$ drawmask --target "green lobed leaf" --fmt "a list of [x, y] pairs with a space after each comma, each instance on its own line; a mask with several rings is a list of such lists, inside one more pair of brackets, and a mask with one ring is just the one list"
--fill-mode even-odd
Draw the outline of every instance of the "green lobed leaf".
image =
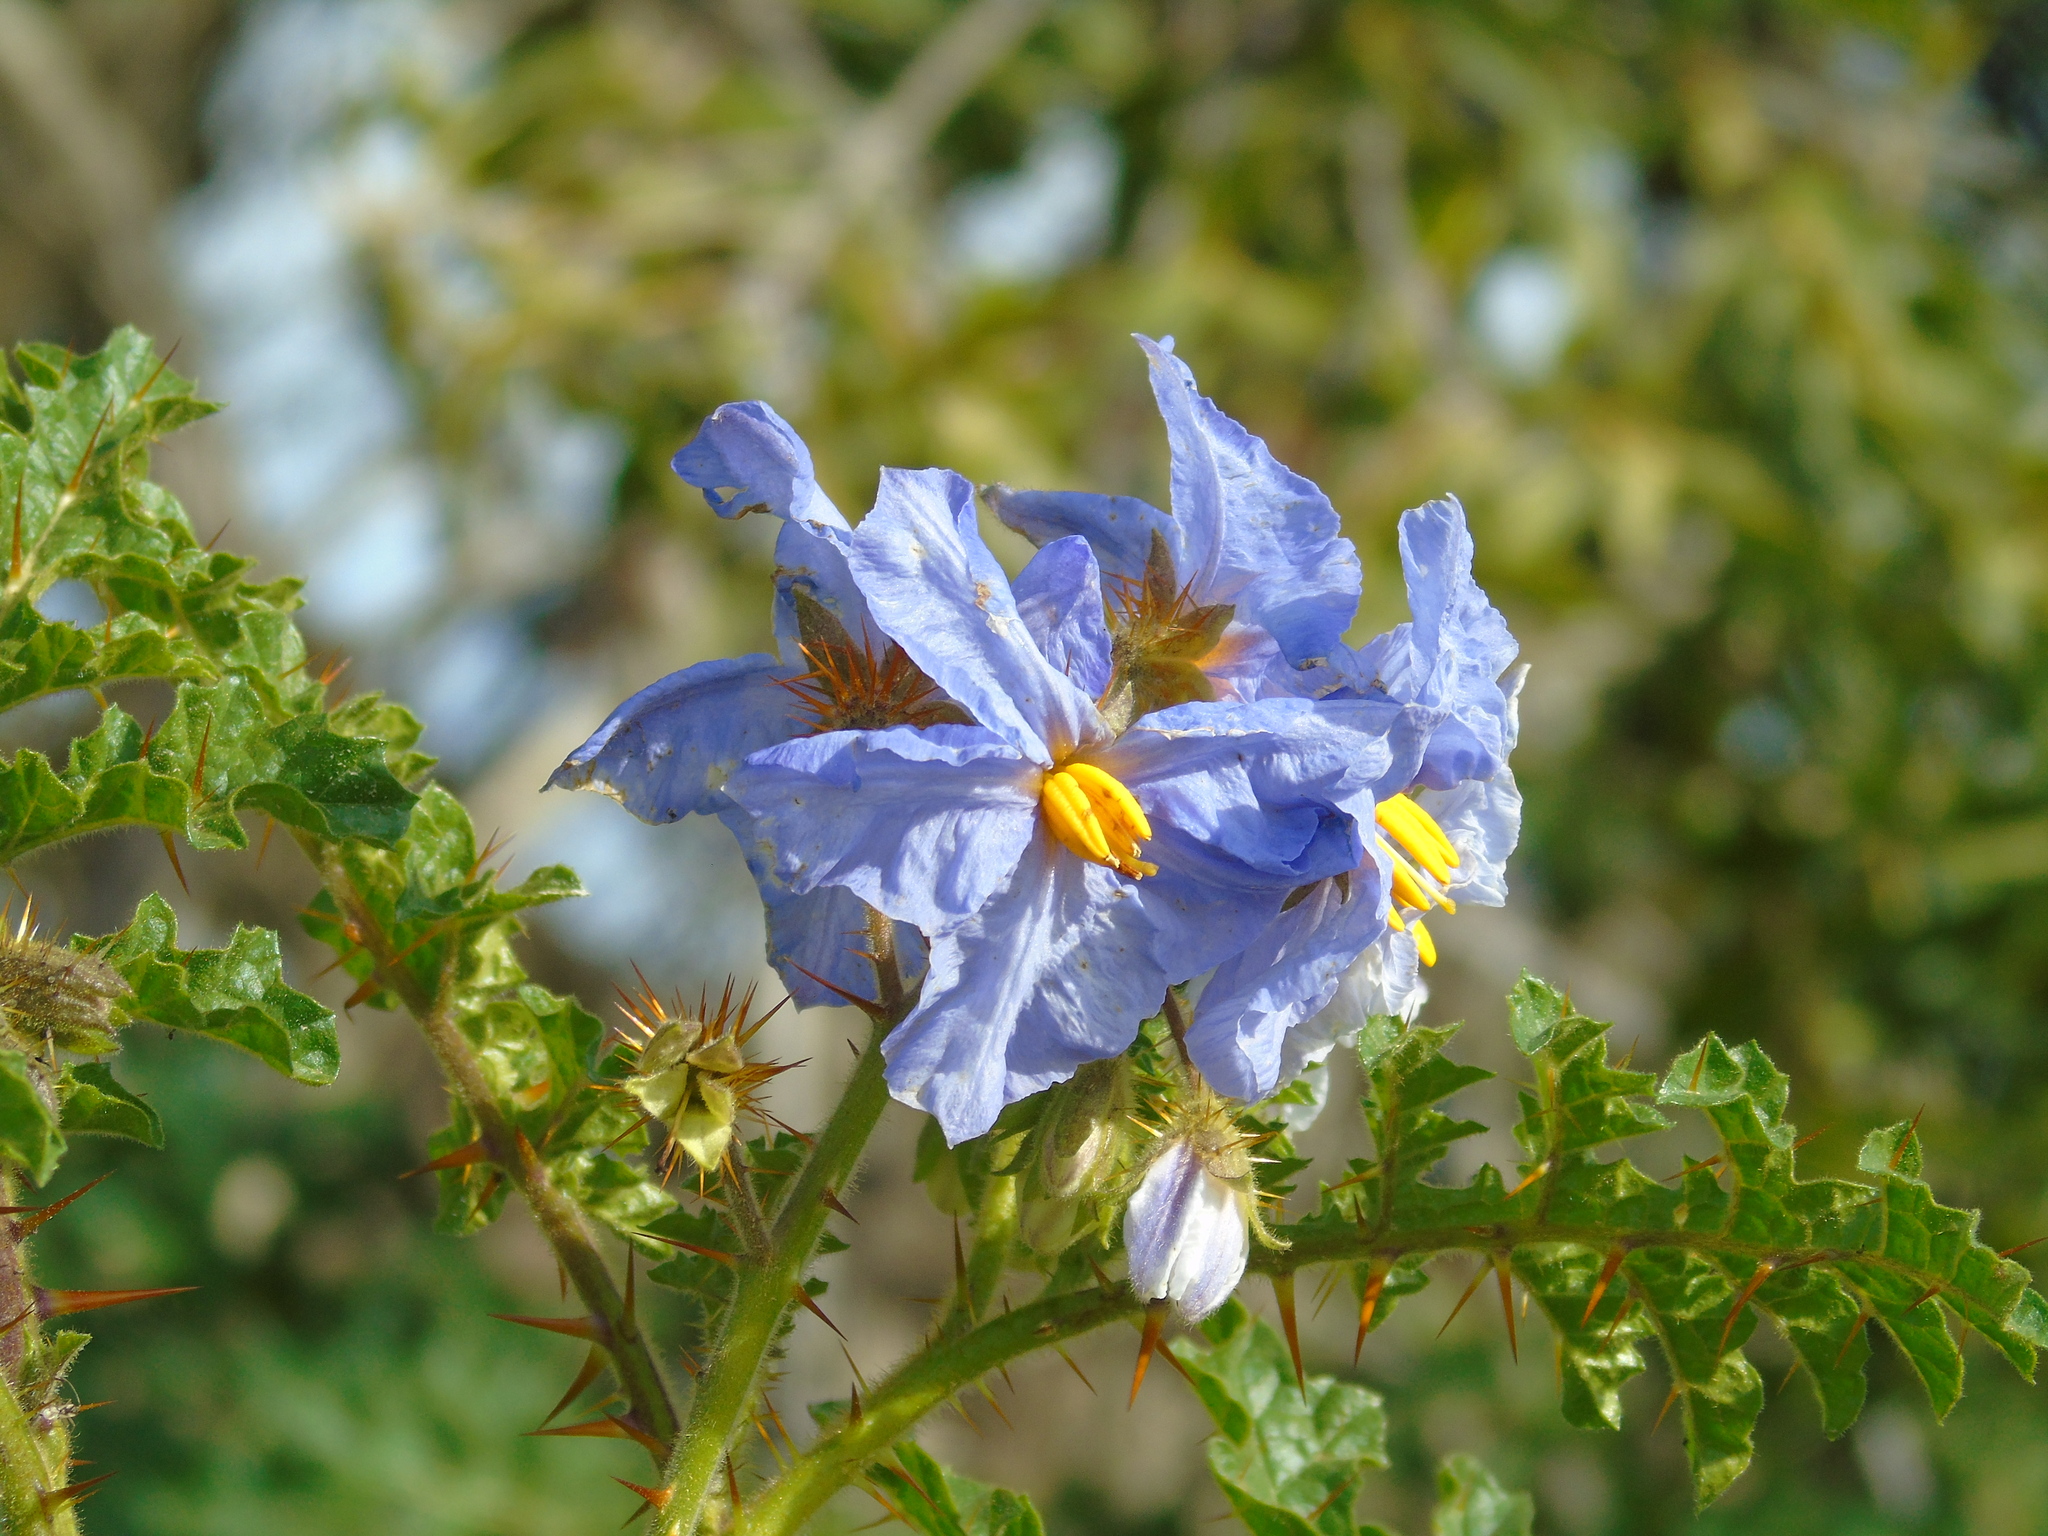
[[23, 1052], [0, 1048], [0, 1154], [20, 1166], [38, 1187], [48, 1181], [66, 1148], [58, 1117], [43, 1088], [39, 1065]]
[[1277, 1332], [1261, 1320], [1254, 1323], [1235, 1298], [1203, 1323], [1206, 1347], [1176, 1347], [1176, 1354], [1220, 1433], [1207, 1446], [1208, 1467], [1236, 1511], [1253, 1532], [1352, 1536], [1351, 1504], [1359, 1480], [1368, 1466], [1386, 1466], [1386, 1425], [1379, 1398], [1364, 1387], [1317, 1375], [1298, 1385], [1288, 1348]]
[[165, 1143], [160, 1117], [147, 1103], [114, 1080], [108, 1066], [83, 1061], [66, 1066], [59, 1083], [61, 1126], [66, 1135], [93, 1134], [123, 1137], [160, 1150]]
[[153, 893], [139, 904], [134, 919], [122, 931], [96, 939], [79, 938], [73, 944], [99, 955], [123, 975], [135, 993], [126, 1006], [130, 1015], [232, 1044], [254, 1054], [276, 1070], [299, 1081], [317, 1085], [331, 1082], [338, 1068], [338, 1043], [333, 1012], [283, 982], [278, 936], [274, 931], [238, 926], [226, 948], [179, 950], [177, 917], [163, 897]]
[[1527, 1493], [1512, 1493], [1502, 1487], [1475, 1457], [1459, 1452], [1444, 1459], [1437, 1474], [1438, 1502], [1432, 1513], [1431, 1536], [1531, 1536], [1534, 1516], [1534, 1502]]
[[865, 1475], [870, 1484], [892, 1503], [898, 1518], [925, 1536], [1043, 1536], [1043, 1523], [1028, 1497], [977, 1482], [946, 1470], [914, 1443], [906, 1440], [893, 1447], [891, 1459], [869, 1465]]

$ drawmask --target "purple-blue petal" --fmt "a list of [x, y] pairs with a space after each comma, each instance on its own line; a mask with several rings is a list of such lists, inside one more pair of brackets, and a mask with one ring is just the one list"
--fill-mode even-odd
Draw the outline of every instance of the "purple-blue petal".
[[698, 432], [672, 459], [673, 472], [702, 491], [708, 504], [720, 517], [733, 518], [757, 511], [819, 527], [846, 531], [850, 525], [817, 484], [810, 452], [795, 431], [767, 403], [757, 400], [724, 404], [705, 420]]
[[847, 563], [847, 534], [818, 533], [808, 524], [789, 520], [776, 537], [773, 620], [778, 645], [785, 659], [801, 670], [809, 670], [811, 663], [803, 657], [798, 645], [798, 628], [793, 593], [799, 589], [833, 614], [857, 644], [867, 639], [879, 650], [884, 638], [871, 617], [865, 599]]
[[783, 741], [805, 727], [799, 700], [780, 684], [792, 671], [774, 656], [757, 654], [705, 662], [677, 671], [639, 691], [617, 707], [598, 730], [557, 768], [545, 788], [592, 789], [611, 795], [642, 820], [665, 824], [687, 815], [715, 813], [726, 803], [721, 786], [748, 754]]
[[1333, 663], [1353, 689], [1435, 708], [1445, 716], [1426, 747], [1416, 780], [1433, 789], [1447, 789], [1462, 779], [1491, 777], [1505, 762], [1514, 744], [1513, 699], [1501, 679], [1518, 654], [1517, 642], [1472, 575], [1473, 546], [1461, 505], [1449, 496], [1410, 510], [1401, 518], [1400, 543], [1412, 618], [1354, 653], [1333, 656]]
[[1029, 759], [1048, 766], [1073, 747], [1103, 734], [1093, 702], [1039, 651], [1018, 611], [1007, 577], [979, 535], [972, 486], [951, 470], [883, 470], [875, 505], [853, 536], [850, 565], [877, 622], [945, 692]]
[[1069, 536], [1045, 544], [1023, 568], [1012, 588], [1020, 616], [1041, 653], [1091, 698], [1099, 697], [1107, 687], [1111, 676], [1111, 645], [1097, 560], [1085, 537]]
[[1139, 581], [1145, 575], [1154, 531], [1164, 536], [1169, 551], [1180, 563], [1184, 528], [1173, 516], [1140, 499], [1087, 492], [1058, 492], [1019, 490], [996, 484], [983, 492], [1000, 521], [1042, 547], [1072, 535], [1084, 538], [1093, 549], [1103, 574], [1112, 580]]
[[844, 887], [890, 917], [915, 924], [928, 933], [971, 914], [1007, 882], [1036, 826], [1039, 770], [993, 733], [976, 727], [942, 725], [922, 730], [906, 727], [876, 732], [837, 732], [793, 740], [754, 755], [732, 773], [726, 791], [755, 818], [748, 835], [769, 851], [776, 878], [799, 894], [827, 884]]
[[1258, 934], [1250, 945], [1218, 967], [1199, 998], [1187, 1043], [1193, 1062], [1221, 1093], [1254, 1103], [1276, 1090], [1287, 1033], [1328, 1006], [1349, 968], [1386, 929], [1386, 881], [1377, 861], [1367, 858], [1346, 882], [1323, 880]]
[[1171, 338], [1158, 341], [1136, 337], [1148, 356], [1155, 396], [1170, 438], [1173, 518], [1183, 526], [1181, 579], [1200, 603], [1233, 603], [1237, 618], [1271, 632], [1291, 663], [1316, 661], [1337, 649], [1356, 612], [1362, 581], [1358, 558], [1329, 499], [1311, 482], [1277, 462], [1265, 444], [1199, 394], [1192, 372], [1173, 352]]
[[1097, 864], [1081, 860], [1040, 831], [1016, 864], [1013, 878], [968, 920], [933, 935], [927, 977], [918, 1007], [884, 1042], [888, 1082], [896, 1096], [935, 1115], [951, 1144], [986, 1132], [1005, 1105], [1067, 1078], [1083, 1062], [1113, 1056], [1129, 1046], [1139, 1026], [1159, 1005], [1167, 983], [1152, 957], [1151, 931], [1132, 882]]

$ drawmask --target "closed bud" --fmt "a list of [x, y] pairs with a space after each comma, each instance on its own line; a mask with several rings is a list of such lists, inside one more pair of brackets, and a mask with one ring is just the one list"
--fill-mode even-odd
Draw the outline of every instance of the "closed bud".
[[1045, 1194], [1063, 1200], [1101, 1187], [1114, 1172], [1121, 1150], [1124, 1123], [1130, 1100], [1128, 1063], [1121, 1057], [1085, 1063], [1069, 1082], [1053, 1089], [1041, 1143], [1041, 1172]]
[[33, 937], [31, 914], [26, 914], [12, 931], [0, 926], [0, 1008], [5, 1010], [7, 1029], [23, 1045], [38, 1046], [48, 1042], [77, 1054], [100, 1054], [114, 1049], [114, 1031], [127, 1021], [116, 1006], [131, 990], [124, 978], [103, 959]]
[[1239, 1133], [1229, 1107], [1203, 1091], [1163, 1134], [1125, 1212], [1124, 1235], [1131, 1285], [1141, 1301], [1171, 1300], [1190, 1322], [1206, 1317], [1231, 1295], [1244, 1274], [1252, 1235], [1273, 1244], [1258, 1216], [1250, 1139]]

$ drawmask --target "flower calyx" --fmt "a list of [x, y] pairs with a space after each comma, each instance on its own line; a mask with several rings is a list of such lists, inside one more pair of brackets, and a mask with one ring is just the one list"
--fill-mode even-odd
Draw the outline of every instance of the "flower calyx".
[[949, 699], [894, 641], [885, 638], [878, 649], [865, 632], [857, 643], [838, 617], [803, 586], [792, 585], [787, 592], [797, 620], [799, 647], [812, 670], [780, 683], [816, 720], [807, 735], [843, 730], [880, 730], [902, 725], [973, 724], [971, 715]]
[[1154, 530], [1143, 579], [1118, 581], [1108, 603], [1111, 638], [1111, 680], [1097, 706], [1111, 729], [1119, 734], [1142, 716], [1180, 703], [1215, 701], [1215, 689], [1199, 663], [1214, 652], [1235, 615], [1233, 604], [1193, 604], [1188, 588], [1181, 584], [1164, 537]]

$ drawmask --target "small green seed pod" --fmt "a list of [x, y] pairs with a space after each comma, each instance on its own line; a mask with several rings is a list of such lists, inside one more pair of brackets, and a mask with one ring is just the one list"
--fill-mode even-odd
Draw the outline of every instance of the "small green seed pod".
[[34, 937], [26, 920], [11, 932], [0, 928], [0, 1013], [4, 1013], [4, 1032], [24, 1048], [40, 1048], [48, 1044], [79, 1055], [102, 1054], [116, 1049], [115, 1031], [127, 1022], [117, 1004], [132, 993], [127, 981], [103, 959]]

